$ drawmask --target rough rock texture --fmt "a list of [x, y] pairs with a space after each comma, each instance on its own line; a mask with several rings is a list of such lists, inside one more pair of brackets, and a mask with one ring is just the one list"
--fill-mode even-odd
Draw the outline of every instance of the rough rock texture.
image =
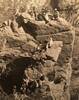
[[[71, 65], [72, 57], [72, 53], [75, 33], [73, 27], [66, 22], [63, 18], [60, 18], [60, 19], [56, 21], [54, 20], [50, 22], [47, 24], [43, 24], [38, 21], [39, 22], [34, 21], [36, 22], [31, 21], [27, 23], [24, 22], [22, 23], [20, 28], [22, 28], [26, 27], [26, 31], [23, 31], [19, 29], [19, 33], [13, 33], [12, 30], [10, 34], [7, 29], [6, 31], [6, 27], [4, 27], [5, 28], [5, 32], [1, 32], [1, 53], [0, 51], [1, 64], [6, 64], [2, 66], [1, 67], [1, 77], [0, 81], [1, 85], [2, 88], [5, 93], [10, 94], [12, 93], [14, 88], [12, 87], [16, 86], [16, 89], [17, 93], [14, 93], [15, 100], [18, 98], [21, 98], [22, 95], [21, 94], [17, 94], [18, 92], [21, 93], [21, 92], [25, 94], [26, 95], [22, 97], [28, 98], [25, 100], [70, 100], [69, 91], [70, 81], [72, 70]], [[49, 38], [50, 34], [55, 44], [58, 40], [59, 41], [62, 42], [62, 46], [60, 45], [56, 45], [53, 47], [47, 48], [47, 50], [41, 51], [42, 52], [36, 51], [34, 51], [34, 48], [36, 48], [38, 44], [42, 43], [43, 45], [45, 41], [49, 42]], [[59, 51], [61, 52], [55, 51], [57, 52], [56, 55], [58, 59], [54, 59], [56, 60], [55, 62], [53, 58], [56, 56], [54, 54], [53, 57], [49, 55], [51, 49], [51, 52], [55, 52], [52, 50], [56, 50], [56, 48], [61, 50]], [[26, 82], [25, 86], [24, 83], [24, 82]], [[24, 32], [24, 34], [22, 33], [20, 32]], [[48, 48], [49, 50], [47, 53]], [[11, 28], [9, 27], [7, 27], [7, 28]], [[19, 36], [16, 35], [20, 34], [19, 35]], [[10, 95], [9, 98], [10, 100]], [[31, 29], [32, 27], [32, 31]], [[25, 93], [24, 91], [25, 89]]]
[[[69, 82], [69, 76], [70, 78], [71, 76], [72, 70], [71, 65], [72, 55], [73, 45], [75, 37], [74, 30], [72, 31], [71, 32], [72, 28], [69, 29], [69, 26], [67, 30], [67, 27], [65, 32], [65, 27], [66, 27], [68, 26], [64, 26], [64, 30], [62, 26], [63, 25], [60, 20], [59, 24], [61, 25], [61, 28], [59, 30], [63, 29], [61, 30], [63, 31], [59, 33], [55, 33], [54, 30], [55, 29], [55, 30], [59, 28], [59, 26], [55, 27], [57, 28], [54, 28], [52, 32], [51, 32], [50, 28], [48, 31], [49, 31], [48, 33], [49, 33], [51, 33], [54, 41], [63, 41], [63, 45], [62, 50], [57, 61], [57, 67], [59, 67], [55, 70], [57, 71], [56, 74], [57, 74], [56, 76], [57, 78], [57, 75], [61, 75], [62, 76], [66, 79], [67, 79], [67, 82]], [[44, 37], [40, 36], [40, 40], [42, 40], [43, 37], [43, 41], [45, 39], [45, 35], [44, 35], [43, 36]], [[52, 27], [52, 28], [56, 26], [54, 25], [53, 26], [54, 23], [53, 21], [52, 24], [53, 22]], [[69, 98], [65, 98], [64, 96], [64, 100], [66, 99], [66, 100]], [[45, 31], [44, 30], [44, 34], [45, 34], [45, 32], [46, 32], [47, 33], [47, 31]], [[52, 34], [53, 31], [55, 34]], [[63, 75], [64, 73], [65, 75], [66, 76]], [[56, 89], [58, 89], [57, 86]], [[69, 84], [71, 83], [68, 83], [68, 85]], [[56, 24], [58, 25], [58, 23]], [[67, 25], [66, 23], [65, 25]], [[43, 32], [41, 33], [43, 34]], [[64, 20], [63, 21], [64, 23]]]
[[[44, 21], [35, 21], [32, 17], [31, 21], [26, 20], [26, 23], [23, 17], [25, 16], [18, 16], [18, 20], [14, 21], [16, 28], [13, 32], [13, 29], [12, 31], [11, 26], [0, 26], [0, 100], [17, 100], [21, 99], [26, 100], [70, 100], [70, 95], [69, 90], [71, 93], [71, 100], [78, 100], [79, 96], [79, 81], [78, 75], [79, 77], [79, 67], [78, 69], [79, 63], [78, 64], [79, 58], [78, 48], [79, 40], [78, 42], [79, 36], [79, 28], [78, 30], [79, 24], [79, 12], [77, 11], [79, 7], [78, 6], [79, 4], [76, 4], [79, 0], [43, 0], [43, 3], [42, 0], [21, 0], [22, 4], [19, 3], [20, 0], [16, 0], [16, 3], [11, 3], [11, 0], [2, 0], [6, 2], [2, 4], [1, 0], [0, 1], [2, 5], [0, 5], [0, 25], [5, 21], [10, 19], [15, 16], [16, 10], [18, 7], [21, 11], [27, 8], [28, 9], [28, 13], [29, 9], [33, 10], [32, 6], [33, 7], [35, 6], [37, 11], [35, 12], [40, 12], [40, 9], [51, 6], [53, 9], [58, 8], [59, 12], [60, 12], [60, 16], [64, 16], [72, 25], [76, 27], [76, 29], [75, 29], [67, 22], [63, 18], [59, 18], [59, 20], [54, 20], [46, 24], [45, 23]], [[37, 45], [43, 44], [43, 49], [45, 49], [45, 47], [49, 42], [51, 36], [53, 39], [53, 46], [45, 51], [46, 50], [43, 50], [39, 52], [40, 51], [35, 49], [40, 46]], [[73, 50], [74, 38], [75, 42], [74, 51]], [[72, 50], [73, 52], [73, 64], [72, 61]], [[26, 18], [30, 17], [29, 16], [25, 14]], [[70, 84], [70, 79], [72, 78], [71, 82], [71, 87]], [[33, 83], [29, 83], [29, 81], [33, 81]], [[75, 31], [76, 33], [76, 40], [75, 37]], [[69, 8], [65, 8], [69, 6], [70, 4]], [[9, 2], [9, 6], [8, 4], [7, 2]], [[14, 87], [16, 87], [15, 89], [14, 91]], [[72, 68], [71, 66], [72, 63]], [[71, 76], [72, 73], [72, 77]]]

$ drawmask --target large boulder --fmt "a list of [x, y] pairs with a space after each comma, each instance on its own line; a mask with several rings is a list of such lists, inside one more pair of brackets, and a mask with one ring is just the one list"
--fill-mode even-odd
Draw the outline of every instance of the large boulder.
[[[51, 76], [53, 72], [52, 71], [55, 71], [55, 76], [53, 82], [52, 80], [52, 84], [49, 80], [48, 82], [50, 87], [51, 85], [51, 90], [50, 90], [52, 93], [52, 97], [53, 95], [56, 99], [57, 100], [62, 100], [60, 99], [66, 100], [70, 100], [69, 91], [70, 82], [71, 78], [72, 68], [71, 69], [72, 55], [74, 42], [75, 36], [75, 32], [73, 27], [67, 22], [62, 18], [58, 18], [60, 19], [56, 21], [51, 21], [53, 22], [46, 24], [48, 25], [42, 24], [34, 23], [37, 28], [36, 29], [34, 33], [38, 34], [36, 35], [36, 39], [41, 43], [44, 43], [45, 41], [49, 41], [49, 37], [50, 35], [53, 39], [53, 41], [61, 41], [63, 45], [62, 45], [59, 54], [58, 52], [58, 57], [56, 58], [58, 58], [55, 64], [57, 65], [53, 65], [51, 66], [55, 69], [53, 70], [52, 69], [49, 73], [49, 70], [47, 70], [51, 68], [45, 68], [45, 66], [42, 70], [44, 74], [45, 72], [45, 75], [47, 75], [51, 73]], [[50, 49], [51, 49], [51, 52], [50, 51], [50, 50], [48, 51], [50, 52], [46, 52], [46, 55], [53, 57], [54, 49], [53, 50], [52, 48], [54, 47], [48, 49]], [[30, 25], [34, 24], [32, 23], [34, 22], [30, 22]], [[57, 54], [58, 51], [55, 50]], [[59, 49], [58, 47], [57, 49]], [[51, 53], [52, 52], [52, 55]]]
[[[70, 100], [69, 91], [70, 81], [72, 70], [71, 65], [72, 59], [73, 43], [74, 45], [75, 33], [74, 28], [64, 19], [62, 18], [57, 19], [59, 20], [53, 20], [50, 22], [46, 24], [38, 21], [28, 21], [26, 24], [22, 18], [22, 23], [20, 27], [21, 28], [26, 29], [26, 31], [24, 31], [24, 34], [19, 34], [19, 37], [13, 36], [15, 35], [5, 34], [1, 34], [1, 38], [2, 37], [6, 36], [6, 41], [3, 40], [7, 49], [6, 51], [2, 49], [0, 53], [1, 59], [5, 61], [5, 66], [6, 64], [4, 71], [2, 72], [1, 79], [1, 84], [5, 92], [9, 94], [12, 93], [13, 87], [15, 84], [16, 86], [16, 91], [21, 92], [21, 90], [20, 90], [23, 85], [23, 80], [32, 81], [31, 85], [29, 82], [28, 86], [27, 84], [28, 90], [26, 94], [30, 97], [30, 100], [53, 100], [53, 99], [60, 100]], [[49, 47], [45, 50], [41, 50], [39, 53], [39, 50], [35, 51], [33, 51], [36, 47], [35, 41], [39, 44], [46, 45], [45, 42], [48, 43], [50, 39], [48, 38], [52, 37], [53, 43], [52, 47]], [[35, 44], [34, 46], [29, 44], [27, 38], [27, 37], [29, 34], [31, 40]], [[27, 73], [31, 73], [30, 76], [32, 76], [31, 78]], [[29, 47], [33, 47], [31, 52], [30, 50], [31, 48]], [[28, 68], [30, 68], [30, 71], [28, 71]], [[56, 53], [56, 55], [54, 54], [52, 53]], [[27, 76], [30, 77], [28, 79]], [[29, 49], [29, 50], [26, 49], [30, 48]], [[40, 85], [38, 84], [39, 82], [40, 84]], [[28, 35], [27, 35], [26, 34], [28, 33]], [[24, 76], [25, 73], [25, 78]], [[8, 80], [8, 84], [7, 82]]]

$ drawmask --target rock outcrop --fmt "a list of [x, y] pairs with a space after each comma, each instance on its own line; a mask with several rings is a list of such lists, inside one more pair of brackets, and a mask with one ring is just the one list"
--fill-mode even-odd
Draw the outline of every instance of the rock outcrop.
[[[21, 25], [20, 26], [18, 29], [19, 31], [17, 36], [12, 30], [11, 30], [9, 26], [5, 27], [1, 33], [1, 41], [2, 39], [1, 46], [1, 53], [0, 51], [1, 64], [5, 64], [4, 65], [0, 67], [1, 68], [1, 72], [0, 79], [1, 86], [4, 92], [9, 95], [13, 93], [15, 98], [21, 98], [21, 97], [23, 93], [23, 97], [28, 98], [25, 100], [70, 100], [69, 90], [70, 84], [70, 80], [72, 72], [71, 64], [72, 62], [72, 54], [75, 36], [75, 32], [73, 27], [65, 20], [62, 18], [57, 19], [59, 20], [52, 20], [52, 21], [47, 23], [47, 24], [37, 21], [31, 21], [31, 20], [26, 23], [22, 18], [20, 21], [21, 22], [22, 20], [22, 23], [18, 23], [18, 20], [17, 23]], [[49, 48], [50, 38], [51, 36], [52, 40], [52, 44]], [[45, 46], [49, 45], [48, 46], [48, 47]], [[13, 90], [16, 89], [16, 91]], [[5, 29], [5, 33], [4, 31]], [[38, 48], [39, 46], [39, 50]]]

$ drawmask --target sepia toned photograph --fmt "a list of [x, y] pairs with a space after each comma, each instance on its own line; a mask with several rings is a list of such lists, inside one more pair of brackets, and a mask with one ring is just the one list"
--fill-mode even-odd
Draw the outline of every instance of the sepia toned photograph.
[[79, 0], [0, 0], [0, 100], [79, 100]]

